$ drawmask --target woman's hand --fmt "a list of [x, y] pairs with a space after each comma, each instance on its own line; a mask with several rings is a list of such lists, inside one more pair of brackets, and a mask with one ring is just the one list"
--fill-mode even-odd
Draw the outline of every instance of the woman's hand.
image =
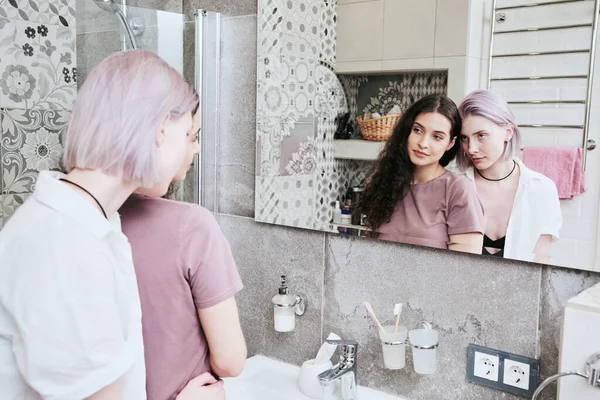
[[209, 373], [204, 373], [189, 381], [188, 383], [176, 398], [176, 400], [226, 400], [225, 393], [223, 386], [223, 381], [218, 381]]

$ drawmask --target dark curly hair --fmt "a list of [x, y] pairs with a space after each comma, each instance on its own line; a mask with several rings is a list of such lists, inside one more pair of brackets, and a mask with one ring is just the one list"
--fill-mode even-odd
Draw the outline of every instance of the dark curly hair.
[[[407, 142], [415, 121], [420, 114], [430, 112], [438, 113], [446, 117], [451, 123], [450, 140], [460, 135], [462, 124], [456, 104], [445, 95], [436, 94], [423, 97], [406, 110], [395, 128], [393, 133], [368, 174], [365, 191], [354, 211], [359, 215], [366, 214], [366, 225], [375, 232], [382, 224], [389, 222], [394, 211], [396, 205], [409, 192], [414, 176], [414, 166], [409, 157], [407, 146]], [[446, 167], [455, 157], [461, 142], [457, 139], [452, 148], [444, 153], [439, 162], [441, 166]]]

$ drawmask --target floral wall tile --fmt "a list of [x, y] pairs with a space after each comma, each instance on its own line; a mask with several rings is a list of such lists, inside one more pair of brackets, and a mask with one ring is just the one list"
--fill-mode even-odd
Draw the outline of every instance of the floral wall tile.
[[0, 16], [8, 18], [40, 23], [74, 28], [76, 25], [75, 0], [0, 0]]
[[76, 96], [76, 82], [77, 78], [75, 48], [75, 30], [63, 27], [4, 18], [0, 17], [0, 56], [0, 107], [13, 108], [71, 110]]
[[2, 194], [28, 193], [33, 191], [38, 172], [42, 170], [60, 170], [63, 151], [62, 141], [71, 113], [67, 111], [40, 110], [3, 109], [1, 121], [0, 138], [2, 182]]
[[345, 92], [349, 98], [350, 112], [354, 115], [377, 112], [383, 115], [391, 110], [394, 105], [399, 105], [403, 111], [424, 96], [432, 94], [447, 94], [448, 73], [444, 71], [428, 71], [426, 72], [416, 72], [400, 73], [389, 75], [374, 75], [368, 76], [350, 75], [340, 76]]

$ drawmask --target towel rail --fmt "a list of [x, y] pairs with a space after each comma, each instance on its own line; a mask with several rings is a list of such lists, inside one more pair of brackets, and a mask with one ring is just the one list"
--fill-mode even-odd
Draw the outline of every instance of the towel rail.
[[520, 105], [529, 104], [586, 104], [586, 100], [556, 100], [558, 101], [550, 100], [531, 100], [527, 101], [509, 101], [506, 103], [511, 104], [516, 104]]
[[[549, 128], [582, 129], [583, 133], [582, 137], [583, 159], [582, 167], [585, 172], [587, 165], [588, 151], [593, 150], [596, 146], [595, 142], [589, 138], [589, 130], [591, 107], [592, 89], [594, 74], [594, 62], [596, 49], [600, 7], [600, 0], [594, 0], [594, 13], [591, 23], [577, 24], [508, 30], [496, 32], [496, 23], [504, 23], [507, 17], [505, 13], [499, 11], [556, 5], [561, 4], [579, 3], [592, 0], [567, 0], [534, 2], [526, 4], [502, 7], [496, 7], [498, 0], [493, 0], [492, 8], [493, 16], [491, 23], [491, 33], [489, 51], [488, 82], [486, 87], [490, 90], [492, 82], [511, 81], [555, 80], [564, 79], [586, 79], [587, 84], [585, 100], [514, 100], [507, 103], [512, 104], [581, 104], [585, 106], [583, 125], [557, 124], [518, 124], [524, 128]], [[581, 28], [591, 27], [591, 44], [589, 49], [566, 50], [530, 52], [493, 55], [494, 39], [495, 34], [526, 33], [542, 31]], [[494, 59], [510, 57], [541, 56], [552, 55], [572, 54], [589, 53], [587, 74], [581, 75], [520, 76], [492, 77], [492, 68]], [[593, 141], [593, 146], [589, 144]]]
[[588, 79], [588, 75], [557, 75], [553, 76], [530, 76], [508, 77], [498, 77], [489, 79], [492, 81], [498, 81], [521, 80], [537, 80], [560, 79]]
[[573, 129], [582, 129], [585, 127], [582, 125], [571, 125], [565, 124], [561, 125], [557, 124], [519, 124], [517, 125], [521, 128], [552, 128]]
[[504, 54], [492, 55], [492, 58], [521, 57], [530, 56], [535, 56], [558, 55], [570, 54], [585, 53], [589, 53], [591, 49], [577, 49], [575, 50], [554, 51], [538, 52], [512, 53]]
[[543, 31], [556, 30], [567, 29], [584, 28], [593, 27], [593, 23], [587, 23], [585, 24], [574, 24], [570, 25], [552, 26], [544, 27], [528, 28], [512, 30], [506, 30], [495, 32], [496, 35], [502, 34], [521, 33], [530, 32]]
[[585, 145], [588, 141], [589, 137], [589, 126], [591, 114], [591, 103], [593, 82], [595, 50], [596, 50], [596, 39], [598, 28], [598, 15], [600, 11], [600, 0], [595, 0], [594, 15], [592, 33], [592, 38], [590, 54], [590, 59], [588, 69], [588, 84], [586, 98], [586, 106], [584, 120], [584, 125], [585, 125], [583, 137], [584, 150], [583, 155], [583, 168], [585, 172], [587, 164], [588, 151]]
[[509, 6], [497, 8], [496, 11], [500, 11], [514, 9], [528, 8], [541, 6], [545, 6], [561, 4], [574, 3], [580, 3], [588, 0], [562, 0], [560, 1], [553, 1], [543, 2], [531, 3], [520, 5]]

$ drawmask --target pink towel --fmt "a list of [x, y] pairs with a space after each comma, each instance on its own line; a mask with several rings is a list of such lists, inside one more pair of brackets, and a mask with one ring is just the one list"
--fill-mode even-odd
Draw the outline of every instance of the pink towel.
[[531, 147], [525, 147], [523, 151], [523, 162], [527, 167], [544, 175], [551, 179], [556, 185], [560, 199], [573, 199], [575, 195], [580, 195], [586, 191], [585, 184], [585, 175], [582, 169], [582, 149], [574, 146], [552, 147], [533, 146]]

